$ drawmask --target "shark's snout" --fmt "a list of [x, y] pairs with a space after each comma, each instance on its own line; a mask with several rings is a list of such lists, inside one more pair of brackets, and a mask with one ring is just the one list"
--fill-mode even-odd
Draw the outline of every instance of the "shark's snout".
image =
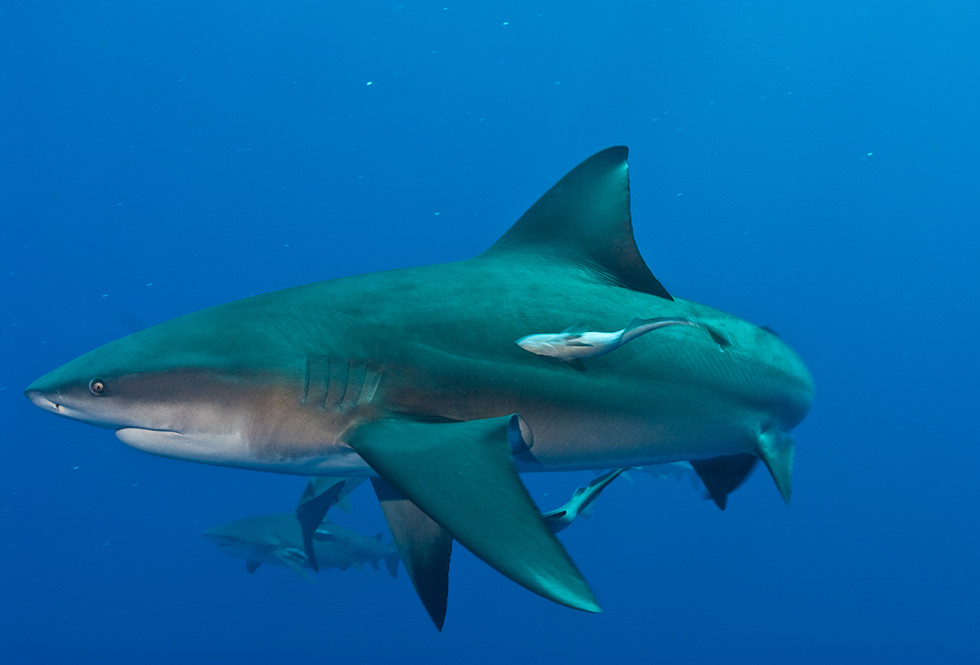
[[45, 393], [40, 390], [29, 387], [25, 392], [25, 396], [33, 403], [40, 408], [51, 413], [60, 414], [60, 405], [54, 401]]
[[225, 534], [215, 530], [207, 530], [202, 533], [203, 537], [209, 541], [219, 546], [226, 547], [231, 545], [231, 539]]
[[50, 374], [42, 377], [34, 382], [25, 389], [24, 394], [36, 406], [47, 412], [81, 422], [108, 429], [116, 429], [118, 426], [112, 417], [108, 417], [104, 409], [96, 408], [105, 405], [98, 402], [98, 398], [88, 395], [88, 389], [78, 390], [70, 383], [63, 382], [57, 383], [49, 379]]

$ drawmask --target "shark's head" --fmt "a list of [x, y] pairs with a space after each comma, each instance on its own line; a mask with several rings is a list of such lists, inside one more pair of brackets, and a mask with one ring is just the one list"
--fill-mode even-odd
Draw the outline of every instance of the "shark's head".
[[293, 514], [278, 514], [276, 515], [263, 515], [245, 518], [211, 528], [203, 532], [203, 536], [218, 547], [223, 552], [234, 557], [248, 560], [250, 564], [249, 570], [253, 571], [260, 563], [267, 562], [277, 563], [294, 569], [299, 575], [306, 576], [301, 570], [308, 560], [302, 548], [299, 525]]
[[27, 388], [24, 394], [41, 409], [78, 421], [114, 430], [121, 441], [140, 450], [163, 456], [222, 465], [300, 473], [317, 462], [306, 448], [316, 443], [321, 458], [331, 442], [325, 441], [322, 423], [313, 424], [318, 414], [302, 405], [305, 358], [277, 341], [274, 325], [260, 326], [250, 319], [247, 308], [218, 307], [169, 321], [104, 345], [42, 376]]
[[787, 432], [797, 426], [807, 414], [813, 401], [815, 388], [813, 376], [801, 358], [768, 327], [758, 327], [746, 322], [741, 322], [743, 330], [741, 338], [754, 353], [755, 373], [765, 380], [747, 381], [754, 396], [766, 405], [779, 428]]
[[255, 553], [272, 548], [268, 545], [249, 537], [234, 523], [230, 523], [211, 528], [202, 533], [205, 538], [216, 545], [223, 551], [233, 556], [249, 559], [257, 557]]

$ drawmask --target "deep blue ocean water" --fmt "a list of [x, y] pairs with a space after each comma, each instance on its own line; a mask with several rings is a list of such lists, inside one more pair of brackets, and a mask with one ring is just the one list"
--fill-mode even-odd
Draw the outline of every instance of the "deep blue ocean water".
[[[79, 1], [0, 6], [0, 224], [3, 277], [0, 479], [0, 661], [7, 663], [823, 663], [978, 662], [978, 635], [978, 353], [980, 86], [980, 10], [967, 2], [529, 2], [523, 3], [135, 2]], [[721, 513], [688, 485], [638, 475], [610, 486], [593, 515], [561, 535], [606, 610], [595, 616], [559, 607], [517, 587], [457, 546], [445, 631], [434, 631], [404, 573], [324, 571], [312, 585], [280, 568], [250, 574], [199, 536], [205, 528], [246, 515], [292, 510], [304, 480], [155, 458], [125, 447], [111, 433], [47, 415], [22, 398], [22, 389], [42, 373], [109, 340], [187, 312], [248, 295], [337, 276], [467, 258], [487, 248], [557, 177], [598, 149], [629, 144], [635, 235], [648, 264], [671, 292], [774, 327], [813, 369], [819, 392], [810, 415], [797, 430], [794, 505], [785, 507], [765, 472], [757, 472]], [[369, 488], [334, 518], [369, 535], [385, 527]], [[543, 508], [555, 506], [589, 474], [554, 474], [527, 480]]]

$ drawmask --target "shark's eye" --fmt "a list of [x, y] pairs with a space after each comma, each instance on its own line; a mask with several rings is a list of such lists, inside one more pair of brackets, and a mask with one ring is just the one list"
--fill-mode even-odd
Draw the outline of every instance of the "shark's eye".
[[90, 381], [89, 385], [89, 389], [92, 394], [98, 396], [103, 396], [105, 389], [105, 384], [103, 380], [97, 378]]

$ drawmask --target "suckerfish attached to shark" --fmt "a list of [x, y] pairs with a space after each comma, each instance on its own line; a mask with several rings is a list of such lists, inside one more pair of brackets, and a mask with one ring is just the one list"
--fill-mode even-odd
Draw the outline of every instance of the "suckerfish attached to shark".
[[[765, 463], [785, 500], [790, 497], [793, 448], [790, 431], [805, 417], [813, 396], [813, 379], [797, 355], [772, 332], [712, 308], [671, 296], [642, 260], [632, 234], [626, 147], [613, 147], [595, 154], [564, 176], [487, 251], [464, 261], [342, 278], [235, 301], [162, 323], [96, 349], [41, 377], [25, 390], [29, 399], [46, 411], [113, 430], [124, 443], [153, 454], [219, 465], [295, 474], [370, 476], [408, 574], [437, 627], [444, 622], [451, 546], [455, 539], [506, 576], [548, 599], [577, 609], [600, 611], [592, 591], [537, 509], [518, 472], [617, 468], [686, 460], [710, 473], [716, 493], [724, 494], [744, 479], [756, 457]], [[545, 362], [513, 344], [530, 331], [562, 330], [571, 321], [587, 321], [595, 330], [616, 330], [625, 317], [694, 321], [729, 343], [721, 354], [715, 337], [692, 325], [671, 325], [588, 361], [588, 371], [576, 371], [565, 363]]]
[[652, 319], [635, 318], [624, 328], [615, 332], [569, 331], [558, 333], [542, 333], [527, 335], [517, 340], [516, 344], [527, 351], [542, 356], [559, 358], [566, 361], [597, 357], [611, 352], [642, 335], [659, 328], [675, 325], [699, 326], [694, 322], [688, 320], [660, 317]]

